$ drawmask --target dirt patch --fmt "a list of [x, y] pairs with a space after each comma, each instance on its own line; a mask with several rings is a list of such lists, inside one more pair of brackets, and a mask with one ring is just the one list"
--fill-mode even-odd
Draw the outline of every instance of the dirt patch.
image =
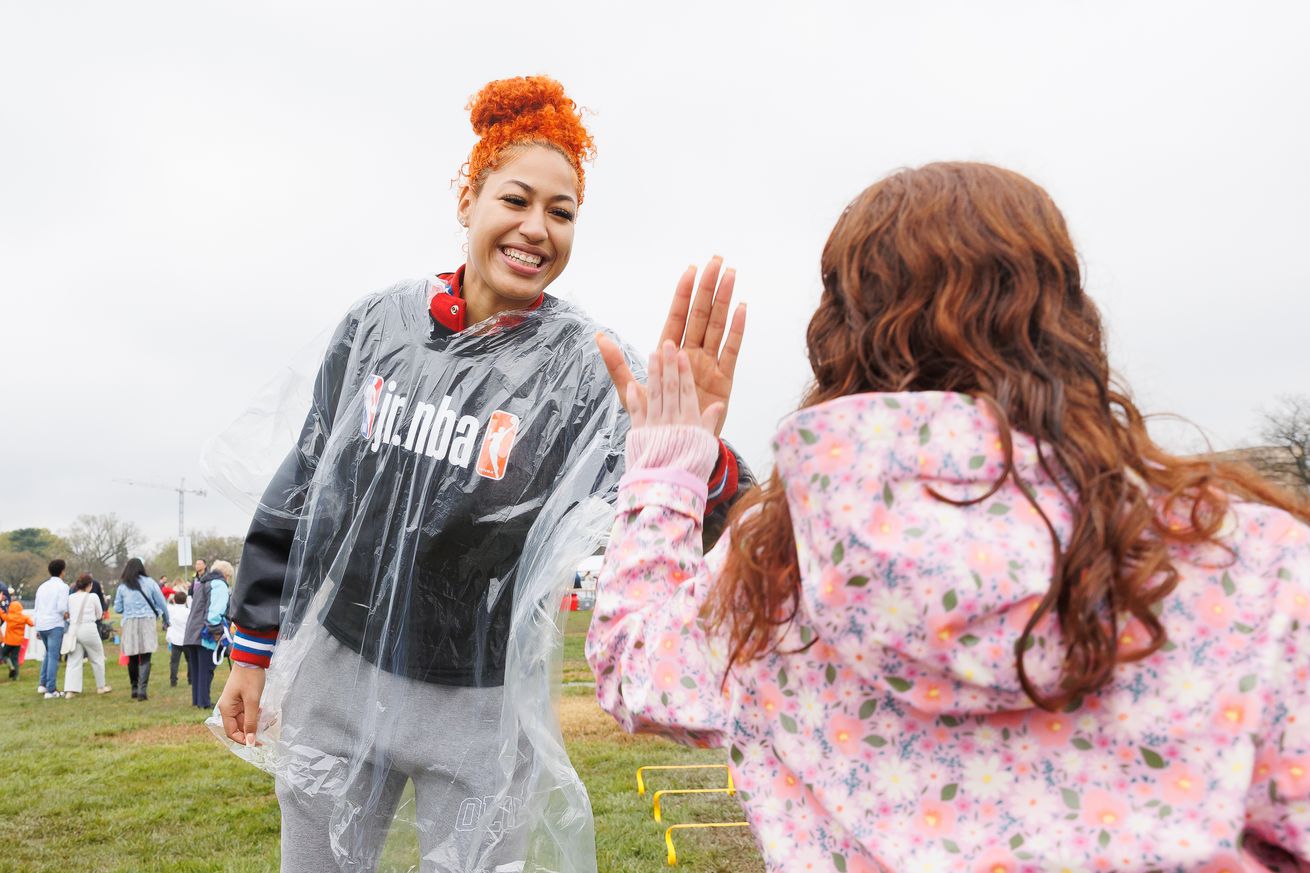
[[196, 740], [210, 738], [210, 730], [203, 723], [186, 724], [159, 725], [127, 731], [107, 737], [110, 742], [122, 745], [167, 745], [182, 744]]
[[592, 695], [568, 695], [560, 698], [558, 711], [561, 733], [566, 740], [601, 740], [622, 744], [634, 744], [660, 742], [658, 738], [650, 736], [635, 736], [624, 732], [614, 719], [602, 710]]
[[559, 699], [559, 719], [562, 734], [568, 738], [617, 738], [624, 733], [612, 718], [601, 710], [593, 696], [571, 695]]

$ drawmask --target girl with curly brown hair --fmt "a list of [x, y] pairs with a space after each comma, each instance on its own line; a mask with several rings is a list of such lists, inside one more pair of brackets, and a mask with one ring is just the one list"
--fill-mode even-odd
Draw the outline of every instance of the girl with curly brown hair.
[[666, 344], [651, 363], [648, 389], [629, 388], [635, 423], [627, 444], [628, 468], [587, 647], [602, 703], [626, 728], [728, 749], [740, 794], [770, 870], [1225, 870], [1304, 869], [1310, 860], [1310, 511], [1246, 469], [1171, 455], [1153, 442], [1130, 396], [1112, 383], [1099, 314], [1083, 288], [1077, 256], [1060, 212], [1045, 191], [1019, 174], [979, 163], [941, 163], [895, 173], [865, 190], [843, 211], [822, 253], [823, 294], [806, 333], [814, 384], [774, 436], [776, 468], [768, 483], [739, 502], [718, 548], [703, 557], [697, 531], [703, 488], [697, 478], [715, 451], [679, 353]]

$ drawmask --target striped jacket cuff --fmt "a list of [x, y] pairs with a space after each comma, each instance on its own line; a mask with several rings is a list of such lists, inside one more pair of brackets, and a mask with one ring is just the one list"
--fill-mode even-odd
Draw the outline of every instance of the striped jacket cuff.
[[278, 629], [260, 630], [249, 629], [233, 624], [233, 634], [234, 642], [231, 654], [232, 659], [264, 668], [268, 668], [278, 634]]

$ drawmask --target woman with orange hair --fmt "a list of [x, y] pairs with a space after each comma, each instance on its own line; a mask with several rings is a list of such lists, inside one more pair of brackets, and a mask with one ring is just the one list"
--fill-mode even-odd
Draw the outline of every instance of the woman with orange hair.
[[[569, 870], [595, 866], [589, 807], [554, 728], [547, 685], [562, 587], [580, 559], [596, 551], [597, 496], [612, 498], [622, 471], [619, 440], [627, 424], [606, 367], [627, 374], [623, 354], [612, 340], [596, 346], [597, 325], [576, 307], [545, 293], [569, 263], [592, 140], [561, 84], [543, 76], [491, 82], [469, 104], [478, 141], [463, 172], [456, 216], [468, 232], [468, 261], [456, 270], [396, 286], [357, 304], [338, 327], [315, 381], [313, 403], [297, 444], [261, 496], [245, 545], [228, 615], [234, 624], [233, 669], [218, 705], [223, 735], [238, 744], [262, 743], [282, 808], [282, 871], [374, 870], [405, 786], [412, 781], [422, 871], [522, 870], [529, 836], [550, 807], [549, 835], [532, 843], [539, 858], [567, 859]], [[733, 278], [714, 261], [703, 276], [695, 309], [688, 313], [695, 270], [680, 281], [665, 334], [695, 354], [705, 406], [721, 409], [727, 399], [745, 314], [727, 323]], [[747, 472], [731, 451], [719, 443], [705, 483], [717, 498], [705, 511], [709, 525], [719, 525]]]
[[822, 253], [822, 297], [806, 335], [815, 383], [774, 437], [776, 468], [770, 482], [738, 503], [719, 547], [704, 557], [698, 535], [703, 472], [716, 451], [681, 353], [665, 343], [650, 366], [648, 387], [628, 387], [634, 422], [627, 444], [628, 468], [587, 644], [601, 702], [626, 728], [728, 749], [736, 783], [770, 871], [1310, 870], [1310, 511], [1243, 468], [1170, 455], [1152, 441], [1130, 396], [1112, 385], [1098, 311], [1085, 293], [1065, 221], [1045, 191], [1017, 173], [982, 164], [946, 163], [899, 171], [866, 189], [842, 213]]

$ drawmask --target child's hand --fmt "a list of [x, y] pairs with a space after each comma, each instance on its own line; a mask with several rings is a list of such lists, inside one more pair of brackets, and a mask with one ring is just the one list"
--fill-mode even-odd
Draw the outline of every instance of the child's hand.
[[672, 425], [682, 425], [700, 427], [714, 435], [725, 407], [723, 402], [713, 402], [701, 411], [696, 384], [687, 352], [676, 348], [672, 341], [665, 339], [660, 349], [649, 357], [647, 385], [643, 386], [633, 380], [626, 385], [626, 402], [634, 427]]

